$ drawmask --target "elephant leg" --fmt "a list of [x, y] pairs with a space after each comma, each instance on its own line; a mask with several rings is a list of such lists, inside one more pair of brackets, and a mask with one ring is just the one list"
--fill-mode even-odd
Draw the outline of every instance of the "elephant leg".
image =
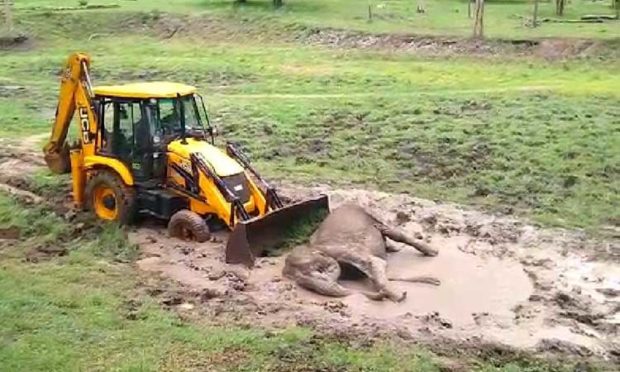
[[399, 294], [389, 288], [389, 284], [386, 271], [386, 261], [378, 257], [358, 254], [357, 252], [349, 252], [337, 258], [341, 262], [349, 264], [355, 267], [366, 275], [371, 281], [378, 295], [365, 293], [366, 296], [372, 299], [381, 298], [379, 299], [388, 298], [393, 301], [400, 302], [406, 298], [406, 292], [401, 293]]
[[380, 231], [382, 235], [394, 241], [403, 243], [411, 246], [416, 249], [422, 253], [426, 256], [436, 256], [438, 253], [438, 251], [419, 239], [415, 239], [405, 234], [401, 231], [397, 229], [391, 228], [382, 224], [376, 224], [375, 227]]
[[402, 248], [396, 245], [392, 242], [384, 238], [385, 240], [386, 253], [393, 253], [400, 252]]
[[390, 281], [401, 281], [413, 283], [423, 283], [437, 286], [441, 285], [441, 281], [438, 278], [429, 276], [423, 276], [401, 277], [393, 277], [391, 276], [387, 279]]
[[335, 280], [318, 275], [308, 275], [300, 274], [295, 277], [295, 281], [299, 286], [325, 296], [336, 297], [344, 297], [350, 295], [351, 291], [343, 287]]

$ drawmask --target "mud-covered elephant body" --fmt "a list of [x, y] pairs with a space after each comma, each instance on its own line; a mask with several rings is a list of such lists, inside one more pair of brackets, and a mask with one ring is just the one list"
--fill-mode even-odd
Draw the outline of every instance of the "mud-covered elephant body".
[[337, 283], [343, 268], [353, 268], [367, 276], [373, 284], [374, 292], [364, 293], [370, 298], [379, 300], [386, 298], [396, 301], [401, 301], [406, 297], [406, 293], [397, 293], [389, 288], [389, 280], [400, 280], [414, 282], [421, 282], [438, 285], [438, 280], [430, 277], [415, 277], [399, 279], [388, 279], [386, 271], [386, 260], [388, 252], [395, 250], [386, 240], [386, 238], [412, 246], [427, 256], [435, 256], [438, 252], [420, 240], [409, 237], [400, 231], [387, 226], [369, 214], [362, 208], [353, 204], [345, 204], [332, 212], [322, 223], [312, 236], [308, 245], [296, 247], [286, 259], [283, 274], [303, 287], [324, 295], [338, 297], [346, 296], [352, 292]]

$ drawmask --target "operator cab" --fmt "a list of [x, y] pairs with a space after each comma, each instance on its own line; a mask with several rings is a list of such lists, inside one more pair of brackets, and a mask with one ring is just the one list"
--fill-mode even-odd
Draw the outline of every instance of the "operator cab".
[[182, 84], [165, 82], [152, 82], [110, 86], [94, 87], [94, 105], [99, 124], [98, 143], [96, 147], [101, 155], [114, 157], [123, 161], [131, 170], [137, 182], [161, 179], [166, 171], [166, 148], [169, 143], [179, 139], [184, 141], [188, 138], [208, 140], [209, 136], [212, 144], [214, 132], [210, 124], [202, 97], [196, 93], [196, 87]]

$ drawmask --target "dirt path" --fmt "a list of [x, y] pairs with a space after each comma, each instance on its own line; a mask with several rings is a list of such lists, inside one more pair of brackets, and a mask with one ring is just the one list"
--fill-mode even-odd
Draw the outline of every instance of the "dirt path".
[[[542, 229], [519, 220], [494, 216], [447, 204], [440, 204], [407, 196], [355, 189], [339, 190], [324, 186], [300, 187], [281, 185], [282, 194], [294, 200], [318, 193], [328, 193], [333, 207], [346, 201], [358, 202], [387, 223], [399, 226], [412, 234], [422, 234], [429, 243], [441, 249], [438, 258], [425, 258], [409, 249], [390, 255], [388, 271], [397, 274], [428, 274], [442, 279], [441, 287], [407, 283], [395, 284], [409, 294], [404, 303], [373, 302], [358, 293], [342, 299], [325, 298], [296, 287], [280, 275], [284, 257], [261, 258], [254, 270], [223, 264], [225, 232], [217, 232], [213, 241], [201, 244], [184, 242], [167, 237], [164, 225], [149, 220], [130, 230], [129, 239], [141, 247], [141, 256], [135, 266], [158, 286], [169, 283], [156, 291], [167, 305], [181, 312], [191, 312], [219, 324], [240, 323], [280, 328], [292, 325], [304, 325], [346, 337], [398, 337], [441, 347], [447, 343], [477, 348], [490, 344], [536, 352], [566, 353], [575, 356], [594, 356], [615, 360], [620, 358], [619, 328], [620, 320], [620, 246], [618, 241], [595, 241], [576, 231]], [[6, 146], [0, 156], [0, 169], [6, 177], [17, 179], [42, 168], [43, 162], [34, 145], [41, 137]], [[360, 288], [367, 284], [347, 282], [347, 287]]]
[[0, 178], [7, 178], [15, 176], [23, 176], [32, 173], [45, 166], [41, 150], [42, 147], [41, 142], [50, 135], [48, 134], [39, 134], [26, 137], [20, 140], [0, 138]]

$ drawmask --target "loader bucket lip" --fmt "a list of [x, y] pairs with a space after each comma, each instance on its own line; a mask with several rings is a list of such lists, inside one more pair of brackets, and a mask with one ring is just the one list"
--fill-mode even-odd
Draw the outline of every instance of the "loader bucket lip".
[[44, 159], [48, 167], [53, 173], [58, 174], [62, 174], [70, 172], [70, 163], [68, 160], [68, 152], [67, 155], [59, 153], [49, 153], [44, 155]]
[[226, 248], [226, 263], [233, 264], [242, 264], [248, 267], [253, 267], [255, 259], [261, 256], [264, 251], [284, 240], [287, 230], [312, 212], [320, 212], [329, 213], [329, 204], [327, 195], [319, 195], [321, 196], [311, 198], [298, 202], [287, 205], [280, 209], [268, 213], [262, 216], [256, 217], [246, 221], [238, 222], [232, 231], [229, 237]]

